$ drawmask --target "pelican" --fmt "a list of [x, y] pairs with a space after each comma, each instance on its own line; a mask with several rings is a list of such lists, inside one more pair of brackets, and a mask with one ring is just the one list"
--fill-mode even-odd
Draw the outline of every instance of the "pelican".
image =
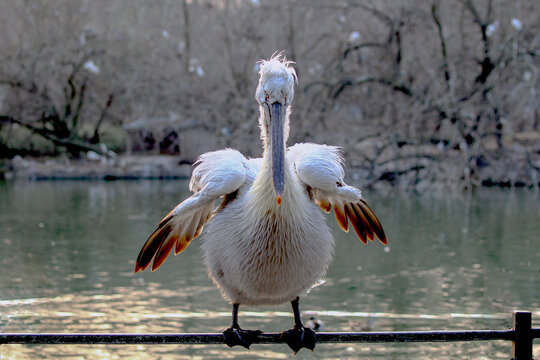
[[248, 348], [262, 332], [258, 330], [243, 330], [238, 322], [239, 305], [275, 305], [290, 301], [294, 315], [294, 327], [281, 333], [281, 337], [295, 353], [302, 348], [314, 349], [316, 341], [315, 332], [302, 324], [299, 307], [299, 299], [324, 277], [333, 255], [334, 241], [320, 208], [327, 213], [333, 209], [339, 226], [347, 233], [350, 221], [362, 243], [377, 238], [385, 245], [387, 241], [382, 225], [357, 188], [344, 184], [343, 158], [338, 147], [303, 142], [286, 148], [296, 74], [291, 62], [279, 54], [260, 62], [259, 81], [255, 96], [260, 108], [259, 123], [263, 148], [262, 158], [247, 158], [234, 149], [225, 149], [202, 154], [195, 163], [189, 187], [194, 194], [179, 204], [162, 220], [143, 246], [136, 261], [135, 272], [143, 271], [152, 263], [152, 272], [160, 267], [174, 247], [175, 254], [184, 251], [191, 241], [201, 234], [204, 225], [203, 256], [211, 278], [219, 288], [223, 297], [232, 304], [232, 326], [223, 332], [225, 343], [229, 346], [239, 345]]

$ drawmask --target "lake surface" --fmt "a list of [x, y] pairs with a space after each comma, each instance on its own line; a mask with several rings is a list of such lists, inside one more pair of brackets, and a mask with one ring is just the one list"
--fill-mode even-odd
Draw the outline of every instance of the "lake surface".
[[[0, 332], [124, 332], [137, 333], [220, 332], [230, 325], [230, 307], [210, 280], [201, 259], [199, 238], [178, 257], [171, 256], [158, 271], [133, 274], [134, 260], [147, 237], [161, 218], [187, 194], [187, 181], [67, 182], [0, 182]], [[324, 331], [369, 331], [461, 329], [503, 329], [512, 327], [511, 311], [517, 309], [533, 311], [533, 326], [540, 327], [540, 194], [529, 191], [492, 189], [469, 195], [459, 194], [419, 195], [398, 192], [386, 194], [365, 191], [364, 195], [384, 224], [389, 240], [388, 248], [376, 242], [364, 246], [352, 233], [344, 234], [331, 217], [328, 221], [336, 238], [336, 254], [324, 284], [315, 288], [300, 303], [304, 321], [313, 316], [324, 322]], [[284, 359], [293, 357], [287, 345], [254, 345], [251, 351], [218, 345], [33, 345], [2, 345], [2, 359], [196, 359], [253, 358]], [[295, 359], [510, 359], [512, 343], [496, 341], [429, 344], [318, 344], [314, 353], [302, 349]], [[289, 304], [270, 307], [240, 308], [241, 327], [276, 333], [292, 327], [292, 314]], [[540, 348], [537, 344], [534, 357], [540, 357]]]

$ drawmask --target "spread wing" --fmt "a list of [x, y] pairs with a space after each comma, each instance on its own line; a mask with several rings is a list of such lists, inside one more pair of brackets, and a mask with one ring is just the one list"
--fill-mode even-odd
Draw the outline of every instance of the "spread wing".
[[179, 204], [168, 214], [162, 220], [143, 246], [138, 256], [135, 267], [135, 272], [144, 271], [154, 259], [152, 266], [152, 272], [161, 266], [174, 247], [176, 255], [186, 249], [192, 239], [200, 234], [204, 226], [211, 218], [215, 210], [215, 201], [219, 198], [232, 193], [239, 189], [245, 181], [246, 177], [245, 163], [247, 159], [236, 150], [226, 149], [202, 154], [196, 162], [190, 182], [190, 189], [194, 194]]
[[339, 148], [331, 146], [305, 143], [290, 147], [288, 155], [295, 165], [300, 180], [304, 183], [315, 202], [327, 213], [333, 208], [338, 224], [347, 233], [349, 229], [349, 220], [362, 243], [367, 243], [367, 239], [374, 241], [376, 236], [383, 244], [387, 244], [385, 232], [378, 218], [361, 195], [360, 189], [346, 185], [343, 180], [344, 176], [343, 163]]

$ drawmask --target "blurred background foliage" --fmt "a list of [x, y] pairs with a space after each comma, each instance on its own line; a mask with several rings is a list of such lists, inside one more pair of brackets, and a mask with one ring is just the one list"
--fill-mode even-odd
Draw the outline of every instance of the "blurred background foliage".
[[47, 1], [5, 0], [0, 3], [0, 149], [3, 158], [65, 154], [76, 159], [91, 151], [106, 156], [115, 153], [160, 153], [177, 155], [189, 163], [201, 152], [227, 146], [236, 148], [250, 156], [260, 156], [257, 122], [258, 108], [253, 96], [257, 83], [258, 61], [282, 49], [295, 64], [299, 79], [295, 96], [290, 143], [308, 141], [342, 145], [349, 165], [359, 170], [358, 175], [367, 185], [382, 182], [405, 187], [438, 184], [468, 187], [482, 185], [539, 186], [540, 166], [539, 92], [540, 88], [540, 14], [531, 0], [471, 0], [371, 0], [314, 1], [302, 0], [163, 0], [157, 1], [51, 0]]

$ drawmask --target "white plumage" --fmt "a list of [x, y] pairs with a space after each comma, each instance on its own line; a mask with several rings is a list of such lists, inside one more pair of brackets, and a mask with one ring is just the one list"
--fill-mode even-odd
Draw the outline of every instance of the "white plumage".
[[239, 189], [235, 199], [220, 212], [214, 218], [207, 226], [206, 237], [203, 247], [206, 262], [212, 277], [226, 298], [233, 303], [250, 305], [277, 304], [292, 300], [306, 291], [323, 276], [332, 258], [333, 240], [322, 213], [314, 202], [309, 199], [305, 186], [295, 173], [294, 163], [290, 160], [285, 170], [285, 182], [286, 186], [281, 205], [278, 205], [273, 192], [272, 178], [267, 161], [248, 160], [244, 159], [245, 181]]
[[[276, 304], [292, 301], [295, 314], [295, 327], [284, 334], [289, 337], [291, 331], [304, 331], [298, 310], [298, 298], [324, 277], [333, 255], [333, 238], [319, 207], [328, 212], [333, 208], [340, 226], [347, 232], [349, 219], [363, 243], [378, 237], [381, 242], [387, 243], [381, 224], [362, 197], [359, 190], [344, 183], [343, 160], [337, 147], [307, 143], [286, 147], [289, 130], [289, 117], [296, 75], [290, 63], [279, 55], [261, 63], [259, 84], [255, 96], [260, 105], [259, 123], [264, 150], [262, 158], [248, 159], [236, 150], [228, 149], [205, 153], [197, 159], [190, 183], [190, 189], [194, 194], [174, 208], [161, 222], [142, 248], [136, 263], [136, 271], [145, 270], [153, 260], [152, 271], [160, 266], [174, 247], [176, 254], [184, 250], [192, 239], [200, 234], [204, 225], [208, 222], [204, 234], [203, 253], [210, 275], [226, 299], [233, 304], [233, 325], [231, 329], [240, 340], [236, 343], [227, 342], [230, 346], [238, 344], [248, 347], [251, 342], [239, 327], [236, 319], [239, 304], [253, 305]], [[314, 336], [312, 346], [304, 343], [304, 332], [298, 344], [288, 344], [296, 351], [302, 347], [314, 348]], [[221, 198], [221, 204], [216, 208], [215, 201]]]

